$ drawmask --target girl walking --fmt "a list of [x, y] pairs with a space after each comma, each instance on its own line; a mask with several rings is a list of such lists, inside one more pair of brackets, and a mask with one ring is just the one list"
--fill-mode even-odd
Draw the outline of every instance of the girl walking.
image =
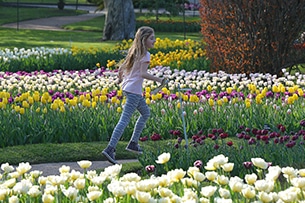
[[150, 115], [150, 110], [145, 101], [142, 90], [143, 80], [146, 79], [161, 83], [162, 86], [166, 83], [168, 79], [156, 77], [148, 73], [147, 71], [150, 61], [150, 54], [147, 49], [153, 48], [156, 40], [155, 39], [154, 31], [151, 27], [143, 26], [138, 29], [136, 33], [135, 38], [131, 47], [128, 51], [128, 53], [119, 69], [119, 82], [122, 83], [122, 89], [127, 99], [119, 121], [115, 127], [107, 147], [103, 150], [102, 154], [113, 164], [117, 164], [115, 157], [116, 146], [129, 122], [135, 110], [139, 110], [140, 116], [135, 125], [133, 133], [126, 150], [128, 150], [137, 153], [143, 153], [138, 143], [141, 133], [145, 126], [145, 124]]

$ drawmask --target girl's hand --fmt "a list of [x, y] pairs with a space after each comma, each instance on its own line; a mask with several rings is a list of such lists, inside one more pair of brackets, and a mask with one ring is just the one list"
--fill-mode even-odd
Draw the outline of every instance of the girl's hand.
[[162, 86], [166, 85], [169, 81], [170, 80], [166, 77], [165, 76], [162, 80], [161, 84]]

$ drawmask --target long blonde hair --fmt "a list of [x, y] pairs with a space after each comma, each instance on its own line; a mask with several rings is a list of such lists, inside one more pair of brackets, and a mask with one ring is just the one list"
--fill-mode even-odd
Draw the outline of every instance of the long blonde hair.
[[154, 33], [154, 32], [153, 28], [146, 26], [141, 26], [137, 31], [133, 42], [129, 50], [128, 51], [127, 56], [126, 56], [124, 61], [120, 67], [121, 71], [128, 73], [130, 72], [133, 65], [135, 61], [139, 60], [143, 57], [144, 57], [147, 51], [147, 48], [145, 43], [147, 39], [150, 35]]

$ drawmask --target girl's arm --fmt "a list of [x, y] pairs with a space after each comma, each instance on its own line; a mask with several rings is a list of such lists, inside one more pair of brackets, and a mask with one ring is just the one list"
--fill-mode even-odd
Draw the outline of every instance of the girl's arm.
[[122, 66], [120, 66], [118, 72], [119, 82], [120, 84], [123, 80], [123, 73]]
[[143, 62], [145, 63], [141, 63], [140, 67], [141, 75], [144, 79], [152, 80], [157, 82], [162, 83], [163, 79], [164, 78], [160, 78], [152, 75], [147, 72], [147, 71], [149, 64], [148, 62]]

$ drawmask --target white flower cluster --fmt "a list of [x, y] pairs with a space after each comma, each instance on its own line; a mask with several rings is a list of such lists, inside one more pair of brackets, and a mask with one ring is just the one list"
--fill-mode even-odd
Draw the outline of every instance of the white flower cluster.
[[52, 57], [52, 55], [72, 54], [72, 53], [69, 49], [61, 48], [52, 48], [40, 47], [37, 47], [29, 49], [21, 48], [22, 49], [15, 48], [12, 50], [7, 48], [3, 50], [0, 50], [0, 63], [1, 61], [5, 62], [9, 62], [12, 60], [19, 60], [25, 58], [34, 57], [35, 59], [39, 59], [48, 57]]
[[[298, 73], [291, 75], [285, 70], [283, 70], [283, 77], [278, 77], [275, 75], [267, 74], [253, 73], [248, 76], [245, 74], [228, 74], [222, 71], [216, 73], [212, 73], [201, 70], [188, 71], [182, 70], [171, 70], [170, 67], [156, 67], [149, 70], [150, 73], [158, 77], [166, 77], [170, 79], [167, 88], [171, 91], [177, 90], [178, 86], [191, 89], [195, 91], [209, 90], [210, 91], [214, 90], [218, 92], [225, 91], [229, 88], [240, 91], [249, 90], [249, 85], [253, 86], [257, 90], [261, 91], [267, 88], [267, 89], [271, 91], [273, 86], [281, 85], [286, 87], [286, 92], [290, 86], [304, 89], [305, 85], [305, 75]], [[38, 72], [39, 71], [28, 73], [20, 72], [14, 73], [0, 72], [1, 83], [0, 84], [0, 91], [12, 92], [16, 91], [19, 93], [30, 91], [46, 91], [50, 90], [64, 92], [74, 92], [74, 90], [85, 91], [89, 92], [93, 90], [106, 88], [110, 90], [119, 90], [117, 71], [100, 69], [92, 70], [85, 69], [87, 70], [75, 71], [66, 71], [58, 70], [48, 73], [42, 71]], [[156, 88], [159, 85], [149, 80], [144, 80], [143, 86], [152, 89]]]
[[[60, 201], [77, 202], [129, 202], [131, 198], [139, 202], [200, 202], [204, 203], [213, 202], [225, 203], [223, 202], [274, 202], [278, 203], [291, 202], [304, 202], [305, 173], [305, 169], [295, 169], [291, 167], [268, 166], [267, 162], [260, 158], [255, 158], [251, 159], [254, 166], [261, 170], [265, 170], [265, 177], [260, 178], [254, 173], [245, 175], [245, 178], [226, 176], [234, 167], [228, 163], [228, 158], [221, 154], [208, 161], [205, 172], [199, 168], [194, 166], [190, 167], [187, 171], [180, 169], [174, 169], [160, 176], [141, 177], [137, 174], [132, 172], [124, 175], [120, 177], [122, 165], [114, 165], [106, 168], [99, 175], [95, 170], [90, 171], [91, 162], [87, 160], [77, 162], [82, 169], [84, 169], [84, 173], [74, 170], [70, 171], [70, 167], [64, 165], [59, 170], [61, 175], [51, 175], [47, 177], [42, 176], [42, 171], [30, 171], [31, 167], [29, 163], [20, 163], [16, 170], [7, 163], [1, 165], [2, 174], [0, 174], [0, 201], [19, 202], [19, 199], [29, 202], [39, 199], [39, 202], [56, 202]], [[158, 157], [157, 163], [166, 165], [170, 158], [170, 154], [164, 153]], [[278, 179], [281, 174], [286, 178], [286, 183]], [[279, 181], [281, 181], [281, 187], [278, 187]]]

